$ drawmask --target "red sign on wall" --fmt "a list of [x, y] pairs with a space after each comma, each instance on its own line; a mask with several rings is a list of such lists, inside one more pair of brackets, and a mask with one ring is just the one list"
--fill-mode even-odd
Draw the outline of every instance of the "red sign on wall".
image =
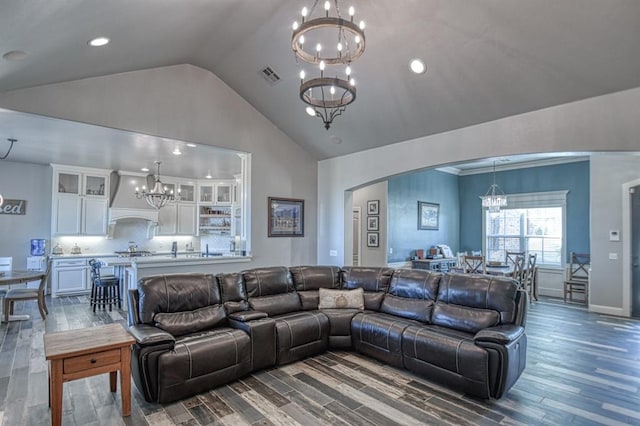
[[0, 207], [0, 214], [9, 215], [26, 215], [26, 210], [27, 200], [16, 200], [4, 199], [3, 203]]

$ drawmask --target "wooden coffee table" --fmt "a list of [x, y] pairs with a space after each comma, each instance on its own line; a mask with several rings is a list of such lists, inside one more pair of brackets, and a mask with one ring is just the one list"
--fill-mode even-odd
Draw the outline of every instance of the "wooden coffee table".
[[45, 356], [49, 362], [49, 400], [51, 408], [51, 422], [53, 426], [61, 425], [62, 415], [63, 383], [73, 380], [106, 373], [110, 373], [110, 390], [114, 393], [117, 389], [117, 373], [120, 369], [120, 380], [122, 403], [122, 416], [129, 416], [131, 411], [131, 345], [136, 341], [119, 323], [109, 325], [45, 334], [44, 339]]

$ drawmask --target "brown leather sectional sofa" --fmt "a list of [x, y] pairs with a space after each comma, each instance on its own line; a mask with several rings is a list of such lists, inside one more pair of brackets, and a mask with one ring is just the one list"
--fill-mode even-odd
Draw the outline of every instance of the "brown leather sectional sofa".
[[[321, 353], [331, 348], [349, 348], [399, 368], [405, 368], [422, 376], [475, 396], [485, 398], [500, 398], [510, 389], [525, 368], [527, 339], [524, 330], [527, 311], [527, 296], [512, 279], [470, 274], [443, 274], [432, 271], [376, 267], [297, 266], [252, 269], [232, 274], [176, 274], [141, 278], [137, 289], [130, 291], [129, 329], [137, 341], [133, 348], [132, 369], [135, 383], [147, 401], [165, 403], [185, 398], [227, 383], [259, 369], [288, 363]], [[335, 308], [319, 309], [319, 289], [357, 290], [346, 295], [362, 298], [363, 308]]]

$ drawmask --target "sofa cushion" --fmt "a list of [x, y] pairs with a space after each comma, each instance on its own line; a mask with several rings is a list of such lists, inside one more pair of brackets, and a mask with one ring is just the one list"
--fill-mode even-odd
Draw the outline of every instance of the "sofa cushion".
[[432, 319], [433, 324], [437, 324], [443, 326], [471, 333], [475, 333], [485, 328], [494, 326], [498, 324], [500, 320], [499, 313], [493, 310], [472, 308], [465, 306], [456, 305], [452, 304], [438, 303], [435, 307], [433, 312]]
[[244, 311], [248, 309], [247, 294], [243, 279], [242, 274], [238, 273], [222, 273], [216, 275], [216, 279], [220, 288], [221, 297], [226, 310], [228, 314], [240, 311]]
[[396, 367], [402, 367], [402, 333], [407, 326], [414, 325], [422, 325], [418, 322], [383, 313], [369, 312], [363, 312], [354, 316], [351, 322], [351, 337], [354, 348], [358, 351]]
[[379, 311], [402, 317], [412, 319], [427, 323], [430, 321], [432, 313], [434, 302], [437, 296], [439, 284], [442, 274], [426, 270], [398, 269], [393, 274], [390, 285], [389, 291], [385, 296]]
[[277, 364], [280, 365], [295, 361], [324, 352], [328, 347], [329, 323], [328, 318], [320, 312], [300, 311], [274, 317], [275, 321], [277, 341]]
[[158, 357], [158, 386], [159, 391], [158, 402], [166, 403], [209, 390], [248, 374], [251, 369], [251, 342], [249, 336], [243, 331], [226, 327], [221, 327], [216, 329], [184, 336], [178, 339], [173, 350], [161, 353]]
[[432, 319], [432, 323], [465, 331], [474, 332], [489, 326], [514, 323], [517, 311], [516, 298], [518, 287], [517, 282], [509, 278], [471, 274], [445, 274], [441, 281]]
[[213, 305], [189, 311], [162, 313], [156, 314], [154, 318], [155, 326], [175, 336], [180, 336], [196, 332], [210, 329], [225, 321], [226, 315], [223, 305]]
[[157, 275], [141, 278], [138, 283], [139, 303], [139, 318], [142, 323], [154, 325], [156, 314], [161, 313], [186, 312], [221, 303], [220, 290], [213, 275], [200, 273], [182, 273], [176, 274]]
[[294, 292], [289, 293], [275, 295], [259, 297], [254, 297], [249, 299], [250, 308], [256, 311], [266, 312], [270, 317], [274, 316], [303, 310], [298, 294]]
[[378, 311], [385, 294], [389, 287], [389, 285], [394, 269], [386, 267], [364, 267], [346, 266], [341, 269], [342, 289], [351, 289], [362, 288], [365, 292], [365, 309]]
[[339, 289], [341, 284], [340, 279], [340, 267], [330, 265], [328, 266], [319, 265], [317, 266], [298, 266], [289, 268], [294, 286], [297, 291], [317, 290], [323, 288]]
[[273, 295], [286, 293], [294, 291], [291, 275], [287, 267], [269, 267], [267, 268], [257, 268], [241, 272], [246, 287], [246, 291], [249, 298]]
[[342, 309], [349, 308], [363, 310], [364, 308], [364, 291], [362, 288], [351, 290], [338, 290], [319, 288], [319, 302], [318, 309]]
[[431, 325], [424, 326], [408, 326], [403, 333], [402, 351], [404, 357], [416, 359], [455, 373], [474, 381], [487, 385], [489, 370], [489, 356], [485, 349], [475, 345], [472, 334], [443, 327]]

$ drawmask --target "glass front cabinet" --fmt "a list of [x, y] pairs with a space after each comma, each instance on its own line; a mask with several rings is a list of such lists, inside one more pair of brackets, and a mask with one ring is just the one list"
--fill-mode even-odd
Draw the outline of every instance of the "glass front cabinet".
[[107, 231], [109, 176], [110, 170], [83, 168], [53, 165], [54, 173], [52, 203], [52, 235], [93, 235], [97, 236], [106, 235]]

